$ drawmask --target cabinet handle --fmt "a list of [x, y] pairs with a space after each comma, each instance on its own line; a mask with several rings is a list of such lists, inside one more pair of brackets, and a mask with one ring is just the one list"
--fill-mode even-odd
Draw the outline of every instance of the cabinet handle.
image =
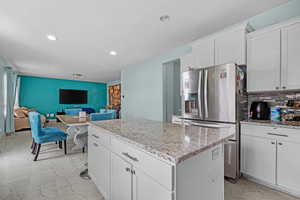
[[275, 144], [275, 142], [271, 142], [271, 144]]
[[288, 135], [281, 134], [271, 133], [267, 133], [268, 135], [279, 136], [284, 137], [288, 137]]
[[94, 134], [92, 134], [92, 136], [98, 139], [99, 139], [99, 136], [98, 136]]
[[286, 89], [286, 86], [281, 87], [284, 89]]
[[100, 146], [98, 144], [94, 143], [92, 144], [96, 147]]
[[138, 159], [137, 158], [130, 155], [128, 154], [130, 153], [123, 152], [122, 154], [132, 160], [136, 162], [138, 162]]
[[280, 88], [278, 86], [274, 88], [277, 90]]
[[278, 145], [283, 145], [283, 143], [279, 142]]
[[131, 170], [131, 172], [134, 176], [135, 174], [135, 170]]
[[131, 170], [131, 169], [127, 167], [126, 169], [125, 167], [126, 172], [130, 172]]

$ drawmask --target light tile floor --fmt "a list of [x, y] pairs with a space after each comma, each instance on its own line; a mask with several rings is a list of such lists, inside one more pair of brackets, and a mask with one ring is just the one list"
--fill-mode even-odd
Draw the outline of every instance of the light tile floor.
[[[38, 162], [32, 162], [33, 156], [30, 152], [31, 137], [29, 131], [23, 131], [11, 136], [0, 138], [0, 200], [103, 200], [103, 198], [96, 188], [92, 181], [81, 179], [78, 174], [84, 169], [84, 164], [87, 159], [87, 153], [83, 154], [79, 152], [71, 152], [65, 156], [63, 150], [59, 150], [55, 144], [43, 145]], [[300, 200], [278, 192], [243, 179], [241, 179], [236, 185], [228, 182], [225, 183], [225, 200]]]

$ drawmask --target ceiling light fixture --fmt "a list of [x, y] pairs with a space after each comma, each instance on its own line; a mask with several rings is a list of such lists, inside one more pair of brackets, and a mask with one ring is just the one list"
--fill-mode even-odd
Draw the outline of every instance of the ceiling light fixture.
[[113, 56], [116, 56], [117, 54], [117, 52], [115, 51], [110, 51], [109, 54]]
[[57, 39], [58, 38], [54, 35], [49, 34], [48, 36], [47, 34], [47, 39], [52, 41], [56, 41]]
[[160, 21], [162, 22], [166, 22], [170, 20], [170, 16], [168, 15], [164, 15], [160, 17]]
[[75, 74], [72, 74], [73, 79], [76, 80], [80, 79], [84, 76], [81, 74], [73, 73]]

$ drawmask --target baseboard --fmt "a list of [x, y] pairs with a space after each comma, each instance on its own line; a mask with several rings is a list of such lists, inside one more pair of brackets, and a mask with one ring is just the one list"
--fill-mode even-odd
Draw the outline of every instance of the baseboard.
[[276, 185], [271, 184], [266, 182], [253, 177], [244, 173], [242, 173], [242, 176], [247, 179], [258, 184], [265, 186], [277, 191], [282, 192], [295, 197], [298, 198], [300, 198], [300, 194], [299, 192], [290, 190], [286, 188]]

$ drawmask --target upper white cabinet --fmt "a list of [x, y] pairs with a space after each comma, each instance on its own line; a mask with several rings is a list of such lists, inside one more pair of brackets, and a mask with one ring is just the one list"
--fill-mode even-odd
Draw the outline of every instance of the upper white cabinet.
[[275, 31], [264, 32], [259, 34], [255, 34], [249, 35], [247, 43], [248, 62], [247, 79], [247, 87], [248, 91], [262, 91], [275, 90], [280, 88], [280, 56], [281, 52], [280, 41], [281, 35], [280, 30], [273, 30]]
[[299, 35], [300, 37], [300, 22], [293, 24], [283, 28], [282, 31], [282, 85], [283, 89], [300, 89], [300, 80], [299, 76], [300, 72], [300, 40]]
[[215, 65], [221, 65], [219, 64], [229, 63], [246, 64], [246, 30], [243, 28], [236, 30], [227, 32], [223, 34], [222, 34], [215, 39]]
[[248, 92], [272, 91], [277, 90], [285, 90], [300, 89], [300, 80], [298, 75], [300, 71], [299, 65], [300, 61], [299, 50], [300, 52], [300, 42], [299, 38], [300, 32], [300, 18], [296, 18], [283, 23], [271, 26], [248, 34], [247, 39], [247, 69], [248, 73], [247, 77], [248, 87]]
[[200, 67], [198, 68], [210, 66], [214, 65], [214, 40], [210, 39], [205, 39], [207, 40], [201, 40], [196, 43], [193, 47], [192, 50], [192, 54], [194, 58], [194, 63], [195, 67]]
[[188, 54], [181, 57], [181, 65], [182, 71], [187, 71], [189, 67], [198, 68], [229, 63], [236, 63], [240, 65], [246, 64], [246, 34], [251, 27], [246, 24], [241, 24], [243, 25], [233, 27], [227, 30], [212, 34], [206, 37], [200, 39], [196, 41], [191, 44], [192, 48], [192, 52]]
[[181, 71], [183, 72], [188, 71], [188, 69], [195, 66], [195, 63], [194, 58], [192, 53], [189, 53], [185, 55], [180, 58]]

